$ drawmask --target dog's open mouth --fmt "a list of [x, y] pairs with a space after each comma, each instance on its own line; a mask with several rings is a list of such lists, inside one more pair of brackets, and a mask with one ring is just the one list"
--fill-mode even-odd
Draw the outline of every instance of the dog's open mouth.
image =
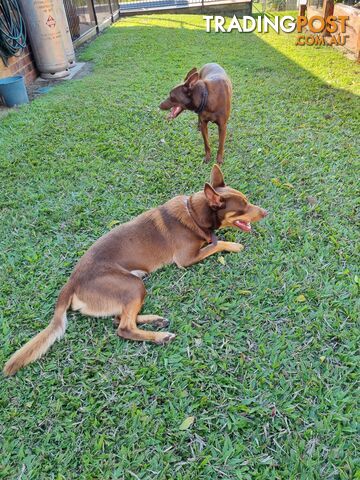
[[240, 221], [241, 220], [236, 220], [234, 223], [234, 225], [240, 229], [245, 232], [250, 232], [251, 230], [251, 226], [250, 222]]
[[173, 119], [177, 117], [183, 110], [183, 108], [179, 105], [173, 106], [168, 116], [168, 119]]

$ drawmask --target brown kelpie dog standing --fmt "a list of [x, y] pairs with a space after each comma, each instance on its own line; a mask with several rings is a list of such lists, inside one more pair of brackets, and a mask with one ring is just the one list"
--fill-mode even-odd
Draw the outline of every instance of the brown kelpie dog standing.
[[204, 160], [207, 164], [211, 159], [211, 154], [208, 136], [208, 121], [218, 124], [219, 138], [219, 143], [216, 161], [220, 164], [223, 163], [224, 147], [226, 135], [227, 122], [230, 114], [231, 107], [232, 87], [231, 82], [224, 69], [216, 63], [211, 63], [203, 66], [199, 72], [195, 67], [189, 71], [183, 83], [172, 89], [167, 99], [160, 104], [160, 109], [167, 110], [171, 110], [168, 119], [174, 119], [184, 110], [191, 110], [198, 114], [199, 118], [199, 128], [203, 136], [205, 148], [205, 156]]
[[258, 206], [252, 205], [242, 193], [225, 185], [221, 169], [215, 165], [212, 170], [211, 184], [206, 183], [204, 189], [189, 196], [177, 196], [161, 206], [146, 212], [126, 223], [115, 228], [95, 242], [79, 261], [68, 281], [62, 289], [58, 298], [53, 318], [48, 326], [27, 343], [9, 359], [4, 368], [5, 375], [12, 375], [20, 368], [42, 356], [56, 340], [64, 334], [66, 326], [66, 313], [69, 308], [79, 311], [83, 314], [97, 317], [108, 316], [115, 316], [118, 322], [117, 334], [127, 339], [143, 341], [151, 341], [161, 345], [170, 341], [176, 336], [167, 332], [157, 332], [139, 329], [138, 324], [153, 324], [163, 327], [169, 325], [165, 319], [156, 315], [139, 315], [144, 301], [146, 291], [141, 277], [166, 264], [174, 263], [181, 267], [186, 267], [198, 262], [215, 253], [223, 251], [238, 252], [243, 248], [241, 244], [217, 240], [213, 230], [225, 227], [235, 227], [248, 233], [251, 229], [250, 223], [260, 220], [268, 213]]

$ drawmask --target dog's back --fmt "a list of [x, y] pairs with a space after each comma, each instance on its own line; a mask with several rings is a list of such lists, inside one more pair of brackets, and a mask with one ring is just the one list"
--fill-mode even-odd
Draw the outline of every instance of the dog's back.
[[231, 82], [228, 76], [223, 68], [219, 65], [215, 63], [208, 63], [210, 64], [205, 64], [200, 70], [199, 74], [201, 79], [209, 81], [224, 80], [230, 84], [231, 86]]

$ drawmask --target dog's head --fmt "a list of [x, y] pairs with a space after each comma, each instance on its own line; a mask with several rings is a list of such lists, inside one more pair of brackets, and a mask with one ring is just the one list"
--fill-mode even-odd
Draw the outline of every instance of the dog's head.
[[215, 210], [220, 224], [219, 228], [232, 227], [237, 228], [245, 232], [251, 232], [251, 224], [260, 220], [267, 216], [268, 212], [260, 207], [250, 203], [244, 194], [230, 187], [225, 185], [224, 179], [221, 169], [215, 164], [211, 173], [211, 182], [205, 184], [204, 191], [205, 198], [208, 205], [211, 210]]
[[168, 119], [173, 119], [177, 117], [183, 110], [189, 109], [192, 105], [192, 95], [193, 89], [196, 83], [199, 82], [199, 74], [196, 68], [192, 68], [187, 74], [183, 83], [178, 85], [171, 90], [168, 98], [160, 104], [159, 108], [163, 110], [170, 110], [170, 114], [168, 115]]

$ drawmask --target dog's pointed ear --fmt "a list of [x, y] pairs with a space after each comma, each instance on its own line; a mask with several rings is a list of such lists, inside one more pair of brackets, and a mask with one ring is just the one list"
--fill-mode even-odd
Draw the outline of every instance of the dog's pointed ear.
[[197, 68], [195, 67], [191, 69], [187, 74], [184, 80], [184, 82], [186, 82], [190, 76], [197, 72]]
[[198, 81], [200, 77], [199, 78], [199, 74], [197, 71], [194, 73], [189, 77], [187, 79], [183, 85], [191, 90]]
[[225, 184], [223, 174], [220, 168], [217, 164], [215, 164], [212, 169], [211, 174], [211, 178], [210, 182], [211, 184], [214, 188], [225, 187]]
[[225, 202], [223, 198], [219, 195], [209, 183], [205, 183], [204, 190], [205, 195], [210, 208], [217, 210], [224, 207], [225, 206]]

